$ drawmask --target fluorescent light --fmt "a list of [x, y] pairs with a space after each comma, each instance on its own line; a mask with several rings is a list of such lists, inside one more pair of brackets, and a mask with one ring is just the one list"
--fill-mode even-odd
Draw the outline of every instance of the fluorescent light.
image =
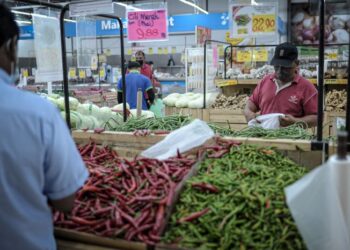
[[197, 9], [202, 12], [206, 14], [209, 14], [207, 11], [201, 8], [197, 5], [191, 2], [184, 0], [178, 0], [180, 1]]
[[116, 4], [122, 6], [126, 8], [130, 8], [134, 10], [142, 10], [142, 9], [131, 6], [133, 5], [128, 5], [124, 3], [117, 2], [113, 2]]
[[18, 23], [21, 24], [32, 24], [32, 22], [30, 21], [14, 20]]
[[12, 13], [24, 15], [32, 16], [32, 13], [24, 12], [20, 11], [12, 10]]
[[66, 19], [64, 19], [64, 21], [69, 22], [76, 23], [76, 20]]
[[[20, 11], [12, 10], [13, 13], [21, 15], [33, 16], [40, 17], [50, 18], [54, 19], [54, 17], [51, 17], [39, 14], [24, 12]], [[68, 19], [64, 19], [64, 21], [69, 22], [76, 23], [76, 21], [74, 20]]]

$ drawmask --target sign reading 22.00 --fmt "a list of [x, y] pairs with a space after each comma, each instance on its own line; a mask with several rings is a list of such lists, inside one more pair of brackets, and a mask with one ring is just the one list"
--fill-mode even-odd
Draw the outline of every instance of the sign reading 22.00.
[[231, 37], [246, 37], [267, 36], [276, 35], [277, 31], [277, 4], [272, 3], [266, 4], [260, 5], [252, 5], [232, 4], [230, 9], [231, 17]]
[[156, 10], [129, 11], [127, 12], [128, 19], [128, 38], [129, 42], [155, 41], [168, 40], [167, 13], [167, 9], [158, 9]]

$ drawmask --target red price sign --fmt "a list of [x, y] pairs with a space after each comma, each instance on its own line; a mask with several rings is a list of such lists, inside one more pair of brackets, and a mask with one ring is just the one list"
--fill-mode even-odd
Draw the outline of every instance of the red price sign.
[[167, 20], [167, 11], [164, 9], [157, 9], [159, 10], [132, 11], [128, 12], [128, 39], [129, 41], [166, 40], [168, 39]]
[[252, 26], [252, 31], [255, 33], [266, 33], [275, 32], [276, 30], [276, 16], [274, 15], [253, 15]]

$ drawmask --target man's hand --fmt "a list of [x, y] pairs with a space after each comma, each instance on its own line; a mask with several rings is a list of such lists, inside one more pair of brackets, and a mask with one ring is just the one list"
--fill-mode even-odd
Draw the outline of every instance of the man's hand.
[[252, 120], [253, 119], [255, 119], [258, 115], [256, 113], [252, 112], [248, 113], [246, 113], [246, 119], [248, 122]]
[[284, 117], [280, 117], [280, 126], [282, 127], [286, 127], [291, 125], [299, 121], [300, 120], [291, 115], [285, 115]]

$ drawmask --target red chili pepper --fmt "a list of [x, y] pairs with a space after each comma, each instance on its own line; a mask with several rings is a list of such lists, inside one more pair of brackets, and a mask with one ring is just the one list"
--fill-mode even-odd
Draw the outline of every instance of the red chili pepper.
[[112, 206], [103, 208], [100, 209], [95, 211], [94, 214], [96, 215], [105, 213], [110, 211], [114, 209], [113, 208]]
[[131, 193], [137, 189], [136, 181], [135, 180], [133, 176], [131, 174], [131, 184], [129, 189], [128, 190], [129, 193]]
[[271, 202], [270, 199], [267, 199], [266, 202], [266, 207], [268, 210], [271, 206]]
[[117, 210], [119, 209], [115, 209], [115, 221], [117, 226], [119, 226], [123, 225], [122, 217], [121, 216], [119, 211]]
[[86, 145], [84, 149], [80, 152], [81, 156], [83, 156], [88, 152], [91, 147], [92, 143], [92, 141], [90, 141], [89, 144]]
[[95, 225], [101, 222], [102, 221], [90, 221], [83, 218], [77, 217], [78, 216], [73, 216], [72, 215], [71, 220], [74, 222], [81, 225]]
[[148, 181], [150, 182], [152, 186], [156, 186], [157, 184], [153, 181], [151, 176], [149, 174], [145, 168], [143, 168], [143, 172]]
[[194, 220], [204, 215], [210, 211], [210, 208], [207, 208], [203, 210], [198, 212], [193, 213], [188, 216], [184, 217], [180, 219], [179, 219], [178, 223], [180, 223], [189, 222]]
[[164, 217], [165, 210], [164, 205], [160, 205], [157, 212], [156, 216], [156, 220], [154, 225], [153, 227], [153, 231], [157, 231], [156, 232], [160, 229], [162, 221], [163, 221]]
[[170, 187], [168, 192], [168, 196], [167, 200], [166, 205], [169, 206], [171, 205], [174, 197], [175, 192], [176, 184], [172, 182], [170, 182]]
[[107, 153], [103, 153], [95, 157], [90, 159], [91, 161], [95, 161], [100, 159], [109, 155], [108, 151]]
[[119, 212], [120, 213], [122, 218], [123, 218], [130, 223], [133, 227], [137, 228], [137, 224], [131, 216], [130, 216], [126, 213], [121, 210], [122, 209], [117, 208]]
[[160, 176], [167, 180], [167, 181], [171, 182], [171, 178], [166, 174], [161, 171], [160, 169], [156, 169], [156, 173]]

